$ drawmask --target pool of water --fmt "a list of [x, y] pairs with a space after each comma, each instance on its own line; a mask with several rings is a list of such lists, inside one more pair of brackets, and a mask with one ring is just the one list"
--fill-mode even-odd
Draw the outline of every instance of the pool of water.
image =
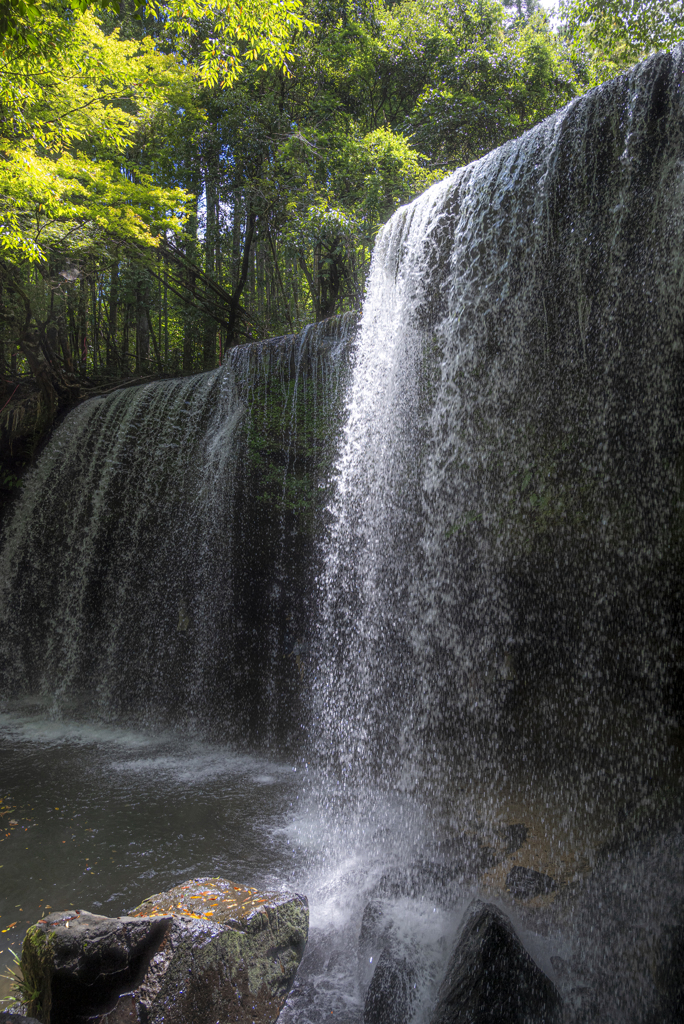
[[[75, 906], [113, 917], [129, 910], [147, 896], [192, 877], [220, 875], [249, 885], [282, 888], [296, 887], [301, 868], [301, 854], [286, 831], [299, 795], [298, 765], [237, 754], [220, 747], [168, 735], [152, 736], [116, 728], [55, 722], [23, 712], [0, 714], [0, 962], [3, 975], [12, 962], [11, 951], [19, 952], [25, 930], [48, 908], [58, 910]], [[2, 993], [8, 994], [5, 978]]]
[[[301, 1024], [331, 1018], [358, 1024], [363, 1018], [363, 983], [370, 980], [375, 949], [367, 953], [368, 965], [359, 964], [358, 942], [362, 911], [390, 866], [399, 863], [406, 845], [402, 826], [402, 798], [395, 806], [382, 799], [363, 826], [327, 816], [320, 805], [324, 784], [313, 784], [307, 763], [252, 756], [214, 744], [170, 734], [150, 735], [130, 729], [49, 719], [42, 708], [24, 705], [0, 715], [0, 997], [12, 995], [11, 974], [27, 928], [47, 911], [78, 907], [109, 916], [125, 914], [145, 898], [195, 876], [222, 876], [244, 885], [305, 893], [310, 903], [310, 935], [306, 956], [281, 1020]], [[420, 941], [416, 953], [423, 965], [421, 996], [430, 1001], [465, 902], [459, 891], [446, 908], [399, 893], [392, 898], [397, 923], [407, 942]]]
[[[222, 876], [241, 884], [306, 894], [310, 905], [310, 935], [306, 953], [281, 1020], [283, 1024], [318, 1024], [334, 1016], [338, 1024], [361, 1024], [366, 990], [385, 939], [359, 941], [364, 909], [374, 900], [394, 942], [414, 964], [418, 979], [414, 1023], [427, 1020], [465, 908], [476, 894], [498, 904], [511, 918], [524, 944], [565, 996], [572, 1021], [647, 1022], [657, 996], [657, 964], [684, 912], [684, 839], [678, 807], [684, 807], [684, 772], [672, 763], [664, 784], [654, 782], [626, 808], [609, 796], [616, 786], [562, 787], [557, 777], [541, 788], [527, 779], [473, 780], [471, 788], [442, 794], [432, 804], [403, 793], [349, 793], [346, 808], [327, 791], [325, 776], [317, 777], [306, 763], [238, 753], [227, 747], [169, 733], [151, 735], [128, 728], [52, 720], [38, 707], [16, 706], [0, 715], [0, 998], [10, 996], [13, 953], [18, 956], [26, 929], [47, 911], [77, 907], [112, 917], [127, 912], [147, 897], [196, 876]], [[550, 873], [560, 884], [557, 892], [520, 904], [506, 890], [506, 874], [514, 864]], [[648, 827], [665, 795], [673, 807], [661, 829]], [[618, 824], [629, 811], [634, 822], [628, 843]], [[510, 846], [511, 827], [523, 823], [524, 841]]]

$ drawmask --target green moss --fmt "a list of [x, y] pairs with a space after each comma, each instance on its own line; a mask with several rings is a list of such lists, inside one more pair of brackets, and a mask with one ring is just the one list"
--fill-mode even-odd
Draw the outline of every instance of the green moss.
[[249, 391], [245, 468], [246, 485], [258, 508], [294, 515], [301, 530], [311, 531], [316, 513], [327, 504], [328, 490], [320, 482], [330, 477], [335, 453], [334, 437], [339, 418], [339, 410], [331, 409], [331, 395], [321, 393], [327, 389], [312, 379], [302, 376], [275, 383], [271, 380], [259, 379]]
[[52, 949], [54, 935], [46, 933], [38, 924], [29, 928], [25, 937], [22, 949], [21, 968], [23, 978], [21, 984], [21, 1001], [27, 1005], [28, 1014], [42, 1021], [48, 1021], [50, 1012], [50, 984], [52, 972]]

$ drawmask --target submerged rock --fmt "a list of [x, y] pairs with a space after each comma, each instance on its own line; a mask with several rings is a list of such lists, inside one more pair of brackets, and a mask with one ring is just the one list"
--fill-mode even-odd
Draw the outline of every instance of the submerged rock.
[[558, 885], [553, 878], [530, 868], [515, 865], [508, 874], [506, 880], [506, 888], [515, 898], [525, 900], [541, 895], [545, 895], [558, 889]]
[[500, 835], [505, 844], [504, 849], [504, 854], [509, 855], [517, 851], [526, 841], [528, 837], [529, 831], [528, 827], [522, 823], [505, 824], [500, 830]]
[[553, 984], [533, 961], [518, 939], [509, 920], [495, 906], [476, 900], [469, 909], [439, 993], [438, 1004], [430, 1024], [559, 1024], [561, 1017], [561, 999]]
[[393, 923], [386, 902], [378, 899], [374, 899], [368, 902], [363, 912], [358, 945], [358, 957], [359, 981], [362, 992], [366, 991], [370, 982], [382, 950], [389, 944], [393, 929]]
[[407, 1024], [412, 1015], [416, 986], [416, 976], [415, 971], [409, 960], [390, 948], [385, 948], [380, 956], [367, 993], [364, 1008], [364, 1024]]
[[0, 1012], [0, 1024], [41, 1024], [35, 1017], [27, 1017], [17, 1013], [5, 1012]]
[[438, 851], [427, 851], [408, 864], [392, 866], [382, 875], [375, 887], [374, 894], [379, 897], [393, 899], [404, 897], [413, 898], [427, 894], [445, 905], [452, 903], [463, 883], [478, 877], [480, 873], [494, 866], [498, 859], [496, 851], [476, 837], [459, 836]]
[[219, 878], [201, 878], [149, 898], [128, 916], [113, 919], [78, 910], [51, 914], [27, 930], [21, 963], [24, 979], [34, 996], [27, 1009], [45, 1024], [124, 1024], [216, 1024], [230, 1021], [268, 1024], [276, 1020], [290, 989], [303, 954], [308, 932], [308, 905], [305, 897], [295, 894], [260, 893]]

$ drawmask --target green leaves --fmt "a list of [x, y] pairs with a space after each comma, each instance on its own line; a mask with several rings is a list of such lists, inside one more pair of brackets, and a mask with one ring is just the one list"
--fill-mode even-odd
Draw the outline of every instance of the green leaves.
[[28, 0], [0, 0], [0, 38], [14, 38], [18, 37], [30, 38], [29, 46], [33, 47], [36, 43], [34, 27], [40, 17], [41, 11], [39, 5]]
[[[224, 87], [233, 85], [249, 62], [256, 62], [260, 68], [276, 67], [289, 74], [293, 58], [291, 44], [296, 35], [306, 30], [313, 31], [315, 24], [304, 16], [303, 0], [243, 0], [239, 5], [222, 0], [149, 0], [145, 4], [134, 0], [133, 17], [140, 22], [154, 17], [171, 38], [193, 38], [203, 28], [202, 58], [199, 64], [199, 70], [205, 83]], [[43, 19], [49, 4], [24, 0], [0, 0], [0, 39], [21, 40], [28, 51], [38, 51], [43, 28]], [[59, 14], [69, 22], [72, 11], [76, 19], [93, 8], [119, 15], [124, 14], [120, 0], [64, 0]]]
[[27, 143], [12, 152], [12, 159], [0, 166], [0, 247], [6, 256], [35, 262], [45, 260], [49, 245], [68, 243], [71, 253], [91, 248], [96, 242], [118, 237], [137, 241], [145, 245], [154, 244], [163, 229], [180, 230], [180, 220], [186, 195], [182, 189], [163, 189], [155, 186], [148, 175], [138, 176], [138, 181], [131, 181], [110, 161], [93, 161], [85, 157], [62, 153], [57, 160], [41, 156]]
[[[566, 0], [560, 27], [533, 0], [502, 4], [495, 0], [310, 0], [152, 0], [147, 5], [109, 0], [0, 0], [0, 261], [15, 274], [36, 264], [74, 262], [103, 288], [88, 300], [98, 307], [96, 334], [108, 330], [110, 242], [120, 240], [115, 259], [164, 284], [165, 349], [182, 344], [183, 367], [191, 369], [196, 335], [214, 344], [217, 321], [230, 341], [293, 329], [308, 321], [360, 305], [375, 234], [395, 209], [456, 168], [519, 134], [655, 45], [667, 45], [684, 34], [684, 1]], [[188, 264], [160, 274], [157, 241], [169, 232]], [[115, 294], [112, 332], [125, 332]], [[121, 367], [131, 361], [122, 348]], [[161, 320], [154, 323], [161, 346]]]
[[306, 30], [313, 31], [315, 24], [304, 17], [303, 0], [244, 0], [239, 4], [227, 3], [223, 0], [169, 0], [163, 4], [158, 0], [150, 0], [146, 10], [164, 24], [171, 36], [191, 38], [197, 35], [200, 25], [204, 30], [199, 70], [205, 85], [226, 87], [233, 86], [249, 62], [256, 63], [261, 71], [273, 66], [289, 76], [294, 58], [291, 47], [296, 35]]
[[590, 41], [608, 50], [619, 50], [624, 58], [636, 60], [657, 49], [668, 49], [684, 39], [684, 2], [680, 0], [565, 0], [561, 5], [561, 11], [567, 24], [567, 29], [574, 37], [576, 44], [581, 43], [587, 29]]
[[407, 119], [406, 129], [415, 144], [433, 160], [451, 167], [473, 160], [537, 123], [583, 90], [568, 47], [551, 29], [543, 12], [534, 13], [529, 20], [518, 19], [506, 28], [489, 13], [487, 32], [483, 32], [484, 14], [477, 19], [466, 9], [461, 29], [452, 23], [450, 32], [442, 28], [438, 39], [434, 34], [432, 44], [435, 58], [422, 91]]
[[148, 176], [128, 168], [123, 154], [130, 142], [187, 72], [171, 57], [157, 54], [152, 40], [121, 40], [118, 31], [106, 36], [92, 13], [76, 16], [71, 24], [65, 24], [57, 5], [44, 6], [40, 51], [27, 48], [19, 37], [5, 43], [0, 53], [0, 105], [2, 112], [0, 142], [0, 248], [11, 261], [44, 261], [49, 246], [59, 243], [78, 251], [109, 236], [128, 237], [144, 244], [155, 244], [158, 233], [166, 228], [179, 230], [186, 196], [182, 189], [161, 189]]

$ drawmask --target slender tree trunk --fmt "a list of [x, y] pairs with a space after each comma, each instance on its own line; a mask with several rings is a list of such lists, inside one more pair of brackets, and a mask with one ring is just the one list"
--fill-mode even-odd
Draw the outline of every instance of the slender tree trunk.
[[237, 326], [240, 308], [240, 299], [248, 279], [252, 246], [257, 222], [257, 215], [250, 210], [247, 217], [247, 224], [239, 278], [232, 292], [229, 313], [229, 319], [226, 334], [226, 344], [227, 348], [237, 343]]
[[260, 320], [263, 322], [265, 318], [264, 297], [264, 271], [263, 248], [263, 241], [259, 234], [255, 243], [255, 248], [257, 287], [257, 312]]
[[98, 314], [98, 301], [99, 283], [94, 276], [91, 282], [92, 325], [92, 351], [93, 371], [96, 372], [98, 367], [99, 345]]
[[[185, 227], [186, 240], [184, 246], [185, 256], [190, 264], [198, 264], [198, 198], [202, 185], [202, 178], [196, 163], [196, 152], [186, 155], [186, 174], [187, 186], [194, 197], [188, 206], [188, 217]], [[184, 311], [183, 334], [183, 370], [190, 372], [194, 369], [194, 350], [197, 331], [197, 318], [195, 312], [195, 303], [197, 282], [195, 273], [188, 267], [185, 285], [187, 296], [187, 303]]]
[[150, 344], [150, 338], [148, 312], [149, 288], [147, 280], [139, 280], [136, 289], [137, 320], [136, 325], [136, 368], [138, 373], [148, 371], [150, 364], [149, 352]]
[[127, 302], [125, 305], [123, 334], [122, 345], [122, 367], [124, 374], [128, 374], [129, 370], [129, 345], [130, 315], [131, 305]]
[[88, 341], [88, 336], [87, 323], [88, 291], [85, 279], [82, 277], [79, 282], [78, 303], [78, 335], [77, 340], [79, 357], [79, 363], [81, 375], [85, 376], [87, 369]]
[[117, 323], [118, 307], [119, 285], [119, 261], [115, 260], [111, 271], [110, 286], [110, 295], [108, 335], [109, 334], [107, 349], [106, 364], [109, 369], [116, 364], [117, 356]]
[[313, 261], [312, 286], [312, 295], [314, 303], [314, 309], [316, 322], [321, 319], [320, 284], [321, 243], [319, 241], [314, 248]]
[[268, 238], [272, 253], [275, 272], [280, 288], [285, 309], [285, 313], [291, 330], [294, 334], [294, 325], [290, 309], [277, 260], [276, 251], [270, 231], [268, 229]]
[[68, 315], [68, 302], [64, 300], [61, 311], [57, 318], [58, 340], [66, 370], [69, 375], [74, 375], [74, 369], [69, 342]]
[[[160, 362], [160, 370], [165, 369], [165, 364], [162, 366], [161, 358], [163, 331], [163, 317], [162, 284], [162, 275], [160, 274], [157, 279], [157, 295], [158, 307], [157, 330], [157, 335], [159, 349], [158, 354], [158, 358]], [[161, 255], [158, 259], [158, 266], [160, 265]]]
[[300, 256], [300, 267], [303, 273], [308, 286], [315, 320], [319, 320], [318, 313], [318, 309], [319, 309], [316, 285], [313, 278], [306, 265], [304, 258]]
[[51, 350], [49, 342], [45, 335], [46, 321], [38, 324], [38, 334], [32, 329], [33, 312], [30, 298], [17, 281], [12, 281], [10, 287], [19, 300], [23, 308], [23, 322], [19, 332], [18, 344], [38, 384], [40, 395], [40, 400], [37, 429], [39, 431], [51, 425], [60, 405], [60, 396], [63, 404], [68, 404], [78, 397], [79, 388], [71, 386], [64, 378], [57, 362], [49, 358]]
[[235, 193], [233, 201], [233, 220], [231, 244], [230, 265], [230, 278], [231, 288], [235, 287], [239, 279], [240, 271], [240, 245], [242, 234], [242, 223], [243, 213], [242, 204], [239, 195]]
[[73, 291], [70, 289], [68, 293], [67, 304], [68, 341], [70, 356], [70, 361], [74, 372], [78, 370], [79, 360], [78, 335], [78, 323], [76, 313], [74, 308], [75, 304]]
[[169, 366], [169, 341], [168, 318], [168, 267], [166, 261], [164, 261], [163, 301], [164, 329], [164, 361], [165, 369], [168, 370]]
[[163, 369], [160, 350], [155, 333], [153, 328], [151, 316], [147, 307], [145, 310], [147, 317], [149, 333], [152, 339], [158, 370], [161, 373]]
[[3, 315], [0, 321], [0, 371], [3, 375], [7, 372], [8, 362], [7, 358], [9, 354], [6, 343], [6, 325], [5, 316], [6, 312], [4, 300], [4, 289], [0, 281], [0, 311]]
[[[256, 309], [256, 257], [255, 253], [251, 253], [249, 260], [249, 275], [248, 290], [249, 304], [252, 309]], [[239, 273], [236, 277], [235, 288], [239, 279]]]
[[[205, 238], [205, 274], [210, 281], [216, 281], [216, 260], [218, 216], [218, 199], [216, 187], [216, 168], [211, 164], [205, 176], [206, 223]], [[216, 366], [216, 319], [208, 311], [203, 318], [203, 366], [205, 370], [212, 369]], [[210, 308], [214, 307], [215, 297], [211, 291], [205, 287], [206, 301]]]
[[290, 275], [292, 287], [294, 306], [294, 313], [295, 321], [298, 325], [300, 321], [299, 300], [299, 272], [294, 259], [289, 261], [290, 269]]

